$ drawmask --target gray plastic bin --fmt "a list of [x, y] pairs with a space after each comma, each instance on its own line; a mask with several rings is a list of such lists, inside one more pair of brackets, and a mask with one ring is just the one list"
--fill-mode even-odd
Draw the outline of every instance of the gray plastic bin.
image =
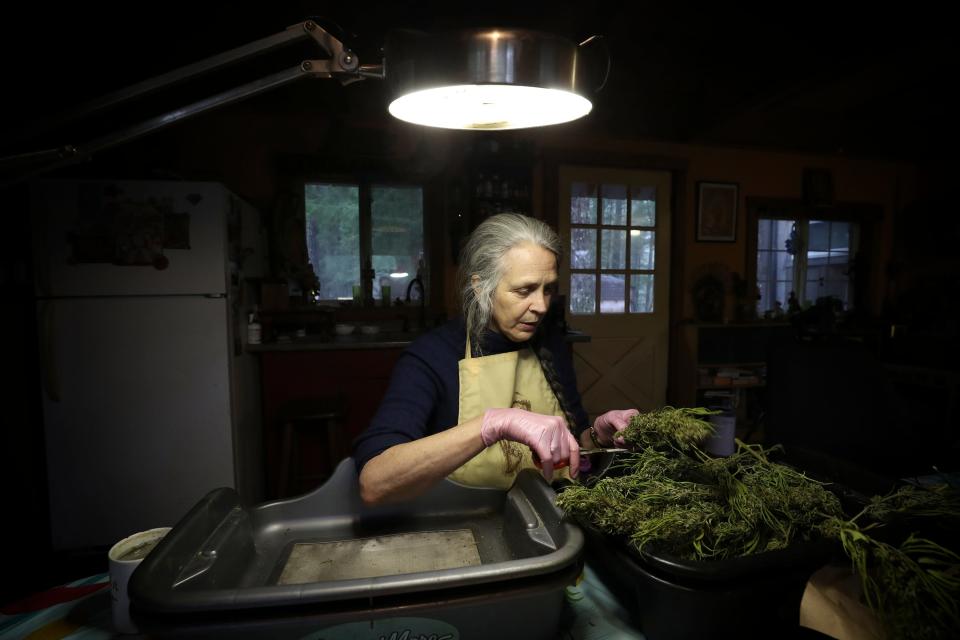
[[511, 491], [467, 488], [445, 480], [426, 494], [407, 503], [371, 508], [361, 503], [353, 460], [345, 459], [325, 485], [301, 497], [245, 508], [235, 490], [218, 489], [208, 494], [172, 530], [134, 572], [129, 587], [132, 617], [151, 636], [299, 638], [481, 638], [500, 637], [555, 638], [565, 587], [575, 580], [581, 568], [583, 533], [554, 506], [555, 492], [533, 470], [521, 473]]

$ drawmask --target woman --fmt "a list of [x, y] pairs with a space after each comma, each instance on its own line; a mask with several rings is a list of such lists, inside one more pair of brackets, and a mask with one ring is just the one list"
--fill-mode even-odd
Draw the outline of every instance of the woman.
[[636, 410], [611, 411], [598, 417], [591, 429], [581, 404], [569, 355], [558, 327], [544, 321], [557, 288], [561, 247], [558, 235], [543, 222], [518, 214], [500, 214], [487, 219], [471, 234], [461, 254], [459, 279], [463, 316], [421, 337], [404, 352], [393, 371], [390, 386], [369, 428], [354, 443], [354, 458], [359, 472], [361, 496], [368, 505], [418, 496], [444, 477], [471, 486], [509, 488], [520, 470], [533, 466], [536, 454], [548, 482], [555, 468], [566, 464], [572, 477], [580, 471], [579, 447], [610, 446]]

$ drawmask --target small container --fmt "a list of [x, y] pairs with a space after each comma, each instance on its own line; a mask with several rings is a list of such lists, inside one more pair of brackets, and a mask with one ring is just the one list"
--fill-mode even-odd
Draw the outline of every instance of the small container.
[[382, 306], [389, 307], [391, 302], [391, 280], [385, 276], [380, 279], [380, 289]]
[[378, 334], [380, 330], [379, 326], [375, 325], [364, 325], [360, 327], [361, 334], [370, 336]]
[[336, 335], [341, 336], [347, 336], [352, 334], [355, 330], [355, 326], [351, 324], [336, 324], [334, 328]]
[[171, 529], [170, 527], [162, 527], [140, 532], [123, 539], [112, 546], [108, 553], [112, 615], [114, 630], [122, 634], [138, 634], [138, 628], [131, 619], [129, 611], [130, 601], [128, 591], [128, 583], [134, 571], [142, 561]]
[[712, 455], [720, 457], [726, 457], [732, 455], [736, 450], [735, 438], [736, 420], [735, 414], [731, 412], [724, 413], [711, 416], [709, 420], [714, 429], [714, 433], [705, 441], [705, 450]]
[[247, 340], [248, 344], [261, 344], [262, 340], [262, 326], [259, 319], [258, 309], [255, 305], [248, 317], [247, 334]]

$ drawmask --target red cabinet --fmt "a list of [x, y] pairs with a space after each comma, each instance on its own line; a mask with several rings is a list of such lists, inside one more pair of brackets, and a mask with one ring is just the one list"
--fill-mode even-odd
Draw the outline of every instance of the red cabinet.
[[[340, 459], [350, 454], [350, 442], [365, 429], [375, 413], [386, 390], [393, 367], [402, 352], [403, 348], [380, 348], [376, 349], [260, 350], [264, 421], [264, 442], [267, 497], [277, 497], [282, 431], [281, 416], [287, 403], [293, 401], [342, 395], [346, 402], [346, 412], [342, 426], [344, 449], [339, 455]], [[303, 476], [314, 477], [321, 476], [330, 470], [325, 468], [327, 440], [323, 435], [304, 432], [300, 437], [295, 453], [301, 466]], [[300, 487], [305, 491], [311, 487]]]

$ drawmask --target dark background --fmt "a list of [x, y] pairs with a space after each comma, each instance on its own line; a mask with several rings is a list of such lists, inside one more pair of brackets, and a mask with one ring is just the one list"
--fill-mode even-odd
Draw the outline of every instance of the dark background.
[[[942, 158], [955, 132], [957, 47], [945, 9], [934, 9], [934, 3], [910, 3], [895, 10], [820, 3], [691, 6], [685, 3], [627, 2], [484, 3], [483, 9], [465, 9], [458, 3], [432, 1], [407, 3], [278, 2], [248, 10], [225, 2], [120, 3], [38, 3], [5, 9], [0, 33], [5, 87], [5, 143], [24, 130], [22, 117], [30, 122], [83, 100], [275, 33], [310, 17], [352, 46], [363, 62], [374, 63], [389, 28], [441, 29], [469, 26], [517, 26], [553, 32], [578, 43], [592, 35], [603, 35], [612, 57], [611, 72], [592, 116], [592, 125], [627, 137], [900, 158], [926, 163], [931, 157]], [[339, 94], [339, 101], [357, 99], [374, 103], [371, 114], [382, 112], [378, 102], [364, 100], [374, 87]], [[285, 89], [263, 99], [288, 102], [292, 94]]]

